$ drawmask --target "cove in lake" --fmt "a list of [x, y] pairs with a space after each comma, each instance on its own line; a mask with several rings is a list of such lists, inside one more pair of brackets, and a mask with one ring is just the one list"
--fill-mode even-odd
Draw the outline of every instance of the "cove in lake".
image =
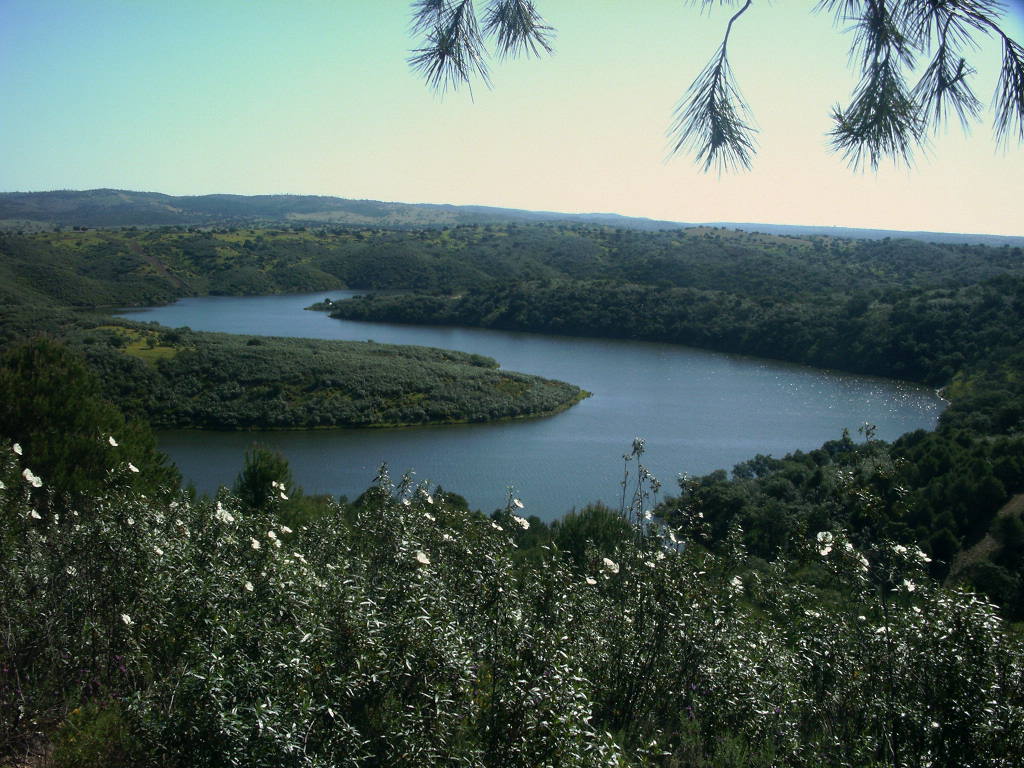
[[290, 461], [296, 483], [308, 492], [357, 497], [373, 480], [380, 463], [387, 462], [394, 480], [410, 469], [417, 479], [463, 494], [472, 506], [488, 512], [504, 504], [509, 486], [526, 504], [525, 512], [549, 520], [597, 499], [617, 506], [623, 477], [622, 457], [636, 435], [646, 438], [645, 465], [664, 483], [664, 492], [675, 494], [678, 473], [700, 474], [734, 465], [759, 453], [780, 456], [795, 450], [811, 450], [849, 429], [854, 438], [863, 422], [876, 424], [878, 438], [890, 440], [909, 430], [934, 428], [945, 403], [930, 389], [912, 384], [657, 343], [560, 337], [484, 330], [339, 321], [303, 308], [328, 296], [335, 299], [353, 294], [334, 292], [286, 296], [190, 298], [168, 306], [122, 312], [126, 318], [206, 331], [433, 346], [492, 356], [505, 368], [567, 381], [590, 391], [593, 396], [555, 417], [499, 423], [416, 428], [231, 433], [184, 431], [160, 432], [159, 444], [200, 492], [231, 484], [241, 467], [245, 450], [256, 441], [280, 450]]

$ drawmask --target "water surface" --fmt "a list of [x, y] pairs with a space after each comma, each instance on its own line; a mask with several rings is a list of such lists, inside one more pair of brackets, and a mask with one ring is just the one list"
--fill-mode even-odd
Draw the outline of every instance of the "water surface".
[[944, 402], [930, 389], [906, 383], [658, 343], [559, 337], [485, 330], [340, 321], [302, 308], [324, 298], [352, 295], [336, 292], [264, 297], [211, 297], [184, 299], [173, 305], [122, 313], [132, 319], [210, 331], [434, 346], [493, 356], [505, 368], [568, 381], [594, 394], [566, 412], [547, 418], [491, 424], [415, 428], [233, 433], [174, 431], [159, 433], [159, 443], [200, 491], [231, 483], [240, 470], [245, 449], [256, 440], [280, 450], [290, 459], [295, 479], [309, 493], [355, 496], [365, 490], [384, 461], [395, 477], [411, 469], [417, 477], [465, 495], [473, 507], [488, 511], [503, 504], [508, 487], [514, 487], [530, 513], [549, 520], [595, 499], [617, 503], [623, 472], [622, 456], [636, 435], [646, 439], [645, 463], [672, 493], [678, 473], [699, 474], [730, 467], [759, 453], [781, 456], [796, 449], [809, 450], [849, 429], [853, 436], [864, 422], [876, 424], [879, 438], [892, 439], [907, 431], [935, 426]]

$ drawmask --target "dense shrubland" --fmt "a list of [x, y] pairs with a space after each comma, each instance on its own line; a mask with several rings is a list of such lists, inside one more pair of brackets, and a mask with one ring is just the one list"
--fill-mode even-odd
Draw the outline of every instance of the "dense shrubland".
[[[116, 455], [89, 511], [58, 510], [19, 447], [5, 442], [0, 459], [4, 545], [0, 550], [0, 752], [18, 755], [38, 733], [50, 736], [56, 765], [304, 766], [453, 764], [507, 766], [610, 765], [1012, 765], [1024, 744], [1024, 652], [988, 603], [929, 580], [925, 553], [881, 540], [855, 547], [840, 531], [825, 531], [788, 559], [758, 566], [732, 531], [720, 555], [703, 548], [702, 522], [695, 516], [673, 532], [643, 520], [643, 497], [626, 511], [620, 534], [574, 557], [549, 544], [534, 561], [514, 557], [529, 524], [514, 497], [488, 520], [404, 480], [393, 486], [385, 472], [356, 505], [327, 504], [317, 520], [294, 530], [276, 515], [290, 489], [272, 485], [274, 500], [256, 509], [223, 492], [215, 499], [153, 499], [124, 484]], [[96, 435], [97, 451], [109, 448], [108, 435]]]
[[[905, 434], [890, 445], [872, 439], [858, 444], [847, 435], [820, 448], [776, 458], [761, 455], [735, 466], [730, 477], [723, 469], [701, 477], [681, 477], [676, 496], [668, 496], [655, 511], [669, 522], [699, 513], [710, 528], [712, 540], [720, 542], [734, 525], [742, 527], [744, 542], [751, 554], [767, 560], [792, 556], [816, 530], [845, 529], [858, 546], [883, 538], [922, 548], [932, 558], [927, 572], [938, 581], [971, 583], [1003, 607], [1006, 615], [1016, 621], [1024, 620], [1024, 531], [1019, 515], [999, 515], [1013, 494], [1024, 487], [1024, 436], [994, 436], [985, 440], [964, 431], [944, 430], [935, 434], [921, 431]], [[993, 540], [988, 550], [975, 550], [987, 536]], [[861, 496], [871, 500], [869, 507], [860, 502]]]
[[470, 422], [548, 415], [568, 407], [587, 394], [566, 383], [499, 369], [494, 359], [448, 350], [369, 343], [264, 337], [198, 332], [40, 308], [0, 308], [0, 320], [10, 345], [45, 330], [81, 355], [105, 396], [126, 413], [160, 428], [249, 429], [386, 426]]

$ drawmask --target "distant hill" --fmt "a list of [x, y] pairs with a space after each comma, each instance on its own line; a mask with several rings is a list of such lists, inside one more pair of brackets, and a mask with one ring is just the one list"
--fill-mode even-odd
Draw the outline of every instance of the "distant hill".
[[162, 226], [265, 225], [346, 226], [405, 228], [475, 224], [559, 222], [597, 224], [633, 230], [662, 230], [696, 226], [709, 226], [791, 236], [820, 236], [861, 239], [907, 238], [942, 243], [1024, 246], [1024, 237], [946, 233], [723, 222], [691, 223], [649, 219], [606, 213], [574, 214], [481, 206], [461, 206], [437, 204], [413, 204], [321, 196], [285, 195], [234, 195], [172, 196], [159, 193], [104, 189], [82, 191], [66, 190], [46, 192], [0, 193], [0, 230], [38, 231], [62, 227], [157, 227]]

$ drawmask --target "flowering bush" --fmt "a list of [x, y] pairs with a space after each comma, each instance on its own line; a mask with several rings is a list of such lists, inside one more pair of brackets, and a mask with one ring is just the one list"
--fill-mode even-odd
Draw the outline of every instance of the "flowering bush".
[[356, 506], [332, 505], [328, 514], [296, 531], [281, 523], [275, 508], [247, 509], [225, 491], [212, 500], [154, 499], [134, 490], [128, 467], [115, 468], [86, 511], [57, 511], [46, 503], [47, 485], [7, 442], [0, 449], [0, 754], [18, 754], [40, 731], [63, 746], [87, 712], [105, 712], [102, 731], [128, 743], [107, 753], [141, 764], [196, 766], [492, 765], [497, 766], [710, 765], [1012, 765], [1024, 751], [1024, 653], [989, 604], [967, 593], [945, 590], [928, 579], [919, 552], [886, 544], [859, 552], [841, 531], [821, 532], [797, 561], [754, 568], [743, 549], [739, 530], [716, 555], [638, 515], [614, 551], [587, 549], [577, 559], [552, 546], [535, 562], [513, 558], [523, 505], [511, 495], [505, 512], [489, 521], [403, 480], [395, 487], [384, 472]]

